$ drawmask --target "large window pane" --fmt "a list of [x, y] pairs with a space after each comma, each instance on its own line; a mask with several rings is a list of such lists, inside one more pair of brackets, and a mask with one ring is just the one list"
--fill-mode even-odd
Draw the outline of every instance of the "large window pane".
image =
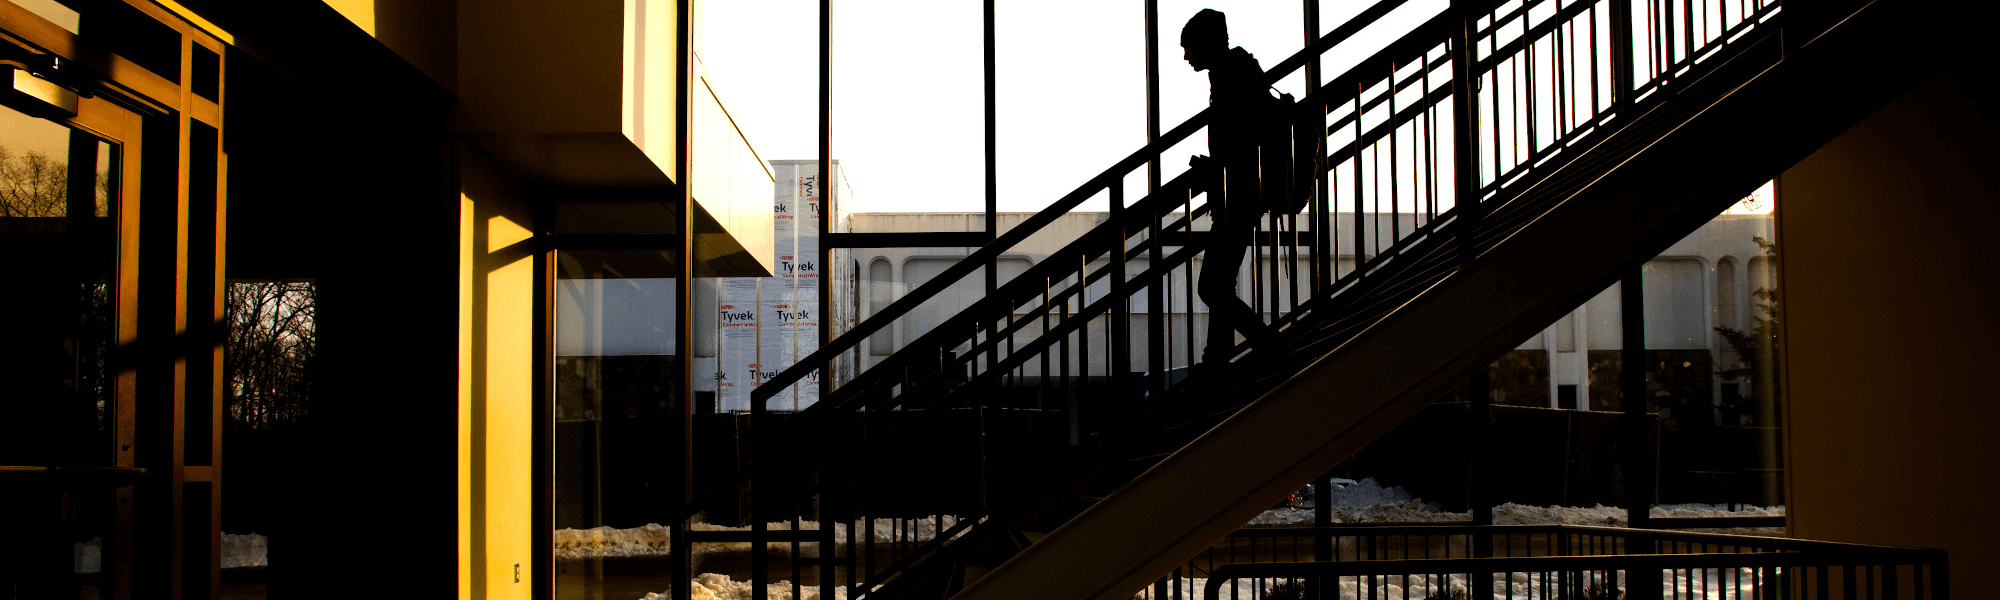
[[666, 498], [678, 470], [674, 465], [682, 368], [678, 351], [677, 300], [681, 283], [675, 252], [651, 250], [559, 251], [553, 311], [555, 320], [554, 432], [557, 598], [635, 598], [664, 590], [670, 567], [665, 524], [673, 524], [675, 503]]

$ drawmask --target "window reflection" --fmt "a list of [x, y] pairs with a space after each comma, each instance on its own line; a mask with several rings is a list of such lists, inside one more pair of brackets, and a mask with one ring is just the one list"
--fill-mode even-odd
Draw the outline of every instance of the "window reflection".
[[[9, 325], [0, 337], [0, 465], [25, 469], [113, 466], [114, 387], [110, 359], [114, 320], [110, 279], [116, 240], [110, 223], [109, 176], [113, 145], [52, 122], [0, 107], [0, 277], [6, 277], [0, 307]], [[95, 593], [103, 565], [103, 546], [113, 509], [110, 477], [44, 477], [23, 471], [0, 473], [0, 527], [9, 541], [0, 545], [0, 582], [26, 597], [74, 597]]]
[[672, 250], [560, 251], [553, 306], [556, 320], [554, 400], [556, 570], [558, 598], [635, 598], [663, 590], [671, 568], [666, 526], [678, 520], [670, 494], [673, 490], [682, 369], [677, 344], [678, 263]]

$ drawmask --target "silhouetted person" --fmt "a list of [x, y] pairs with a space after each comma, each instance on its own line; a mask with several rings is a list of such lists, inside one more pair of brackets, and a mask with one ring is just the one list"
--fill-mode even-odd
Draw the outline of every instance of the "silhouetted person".
[[1202, 363], [1225, 363], [1237, 330], [1253, 343], [1273, 333], [1257, 313], [1237, 295], [1238, 272], [1248, 246], [1253, 243], [1256, 223], [1267, 205], [1258, 174], [1260, 128], [1268, 123], [1273, 100], [1261, 82], [1264, 73], [1256, 59], [1241, 47], [1229, 47], [1224, 13], [1205, 8], [1190, 19], [1183, 29], [1181, 39], [1185, 58], [1196, 71], [1208, 71], [1211, 87], [1211, 120], [1208, 128], [1210, 157], [1195, 157], [1190, 166], [1209, 173], [1198, 175], [1207, 187], [1211, 226], [1197, 293], [1209, 308], [1209, 335]]

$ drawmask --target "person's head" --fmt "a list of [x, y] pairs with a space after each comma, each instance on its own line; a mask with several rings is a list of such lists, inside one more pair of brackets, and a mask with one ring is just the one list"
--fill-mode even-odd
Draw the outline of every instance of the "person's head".
[[1186, 23], [1181, 34], [1181, 44], [1184, 49], [1184, 57], [1196, 71], [1202, 71], [1211, 67], [1217, 58], [1228, 50], [1228, 38], [1226, 21], [1223, 13], [1212, 9], [1203, 9], [1197, 13]]

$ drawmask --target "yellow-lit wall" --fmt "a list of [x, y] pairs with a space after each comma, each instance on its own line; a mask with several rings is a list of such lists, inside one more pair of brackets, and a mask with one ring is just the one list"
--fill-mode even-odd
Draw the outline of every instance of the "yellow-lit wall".
[[460, 598], [528, 598], [534, 586], [531, 487], [533, 386], [534, 269], [530, 238], [531, 214], [528, 203], [516, 193], [519, 184], [469, 151], [461, 161], [460, 244], [459, 502]]
[[676, 177], [678, 127], [674, 101], [681, 77], [676, 60], [681, 48], [677, 42], [678, 16], [676, 3], [662, 0], [625, 0], [626, 11], [623, 56], [624, 73], [622, 93], [622, 133], [637, 144], [668, 177]]
[[1804, 538], [1949, 550], [1956, 595], [1986, 598], [1988, 574], [2000, 569], [1990, 538], [2000, 530], [2000, 513], [1987, 504], [2000, 449], [1990, 436], [2000, 417], [1995, 366], [2000, 364], [2000, 215], [2000, 127], [1963, 96], [1958, 83], [1942, 76], [1927, 80], [1781, 176], [1777, 217], [1787, 419], [1788, 499], [1791, 534]]

